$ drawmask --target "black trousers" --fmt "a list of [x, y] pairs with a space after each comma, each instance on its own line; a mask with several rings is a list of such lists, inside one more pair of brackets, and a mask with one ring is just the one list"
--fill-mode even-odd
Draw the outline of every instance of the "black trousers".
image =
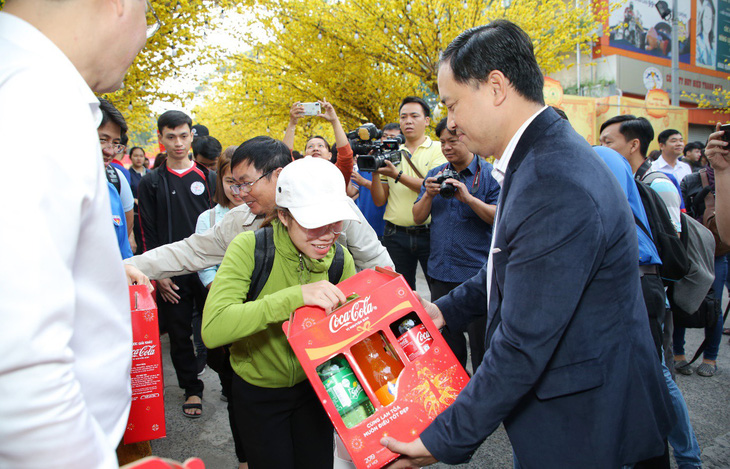
[[193, 312], [196, 306], [202, 310], [205, 300], [206, 292], [196, 273], [187, 275], [179, 276], [172, 279], [179, 288], [176, 293], [181, 296], [178, 304], [174, 304], [164, 301], [158, 289], [157, 301], [161, 330], [167, 330], [170, 341], [170, 355], [177, 375], [179, 386], [184, 389], [186, 398], [193, 395], [202, 397], [204, 386], [203, 382], [198, 378], [197, 364], [192, 339], [191, 341]]
[[[475, 372], [482, 361], [485, 351], [485, 341], [487, 317], [486, 312], [483, 316], [469, 324], [466, 331], [469, 337], [469, 348], [471, 352], [472, 371]], [[467, 351], [465, 335], [462, 331], [450, 331], [447, 326], [442, 332], [443, 337], [463, 367], [466, 367], [467, 359]], [[449, 282], [445, 282], [431, 278], [431, 301], [435, 301], [444, 296], [461, 284], [459, 283]]]
[[227, 406], [230, 426], [234, 442], [235, 450], [239, 463], [247, 462], [246, 454], [236, 422], [234, 409], [235, 401], [232, 397], [232, 383], [235, 373], [232, 368], [229, 360], [223, 360], [222, 368], [218, 372], [222, 388], [222, 394], [228, 399]]
[[394, 264], [396, 272], [403, 275], [412, 290], [416, 290], [417, 265], [420, 263], [430, 289], [430, 279], [428, 273], [428, 260], [430, 253], [430, 234], [429, 230], [425, 229], [407, 232], [405, 228], [397, 226], [389, 222], [386, 222], [382, 244], [387, 250]]
[[308, 381], [286, 388], [263, 388], [249, 384], [234, 372], [232, 383], [232, 397], [236, 424], [251, 469], [314, 469], [331, 468], [333, 464], [333, 427], [323, 407]]

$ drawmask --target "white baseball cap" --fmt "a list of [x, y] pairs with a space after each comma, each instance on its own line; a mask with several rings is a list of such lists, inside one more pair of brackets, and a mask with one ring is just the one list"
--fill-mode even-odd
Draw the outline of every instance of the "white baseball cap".
[[306, 156], [287, 165], [283, 168], [277, 180], [276, 191], [276, 203], [279, 207], [288, 209], [298, 224], [305, 228], [310, 229], [321, 227], [344, 220], [354, 220], [359, 222], [359, 218], [350, 205], [346, 194], [344, 177], [338, 168], [327, 160]]

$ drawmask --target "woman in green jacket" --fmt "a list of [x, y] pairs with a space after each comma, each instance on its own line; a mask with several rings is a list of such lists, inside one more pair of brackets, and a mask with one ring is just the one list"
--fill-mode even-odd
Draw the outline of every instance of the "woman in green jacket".
[[[272, 221], [275, 256], [270, 276], [256, 300], [246, 302], [254, 266], [255, 232], [245, 232], [237, 236], [228, 248], [214, 281], [204, 309], [202, 336], [209, 349], [231, 343], [231, 364], [236, 374], [233, 379], [232, 395], [235, 419], [251, 468], [331, 468], [333, 463], [332, 426], [322, 406], [308, 381], [282, 330], [282, 324], [296, 308], [306, 305], [319, 305], [329, 312], [339, 303], [345, 301], [345, 295], [328, 281], [328, 270], [334, 257], [336, 239], [342, 229], [342, 221], [359, 219], [346, 200], [344, 178], [334, 165], [321, 159], [308, 157], [291, 163], [281, 169], [276, 182], [277, 217]], [[282, 143], [266, 137], [258, 137], [241, 145], [236, 152], [254, 152], [259, 159], [267, 152], [289, 151]], [[355, 274], [355, 270], [351, 255], [346, 250], [341, 281]], [[256, 182], [270, 175], [253, 173], [251, 180], [240, 183], [241, 191], [247, 194]]]

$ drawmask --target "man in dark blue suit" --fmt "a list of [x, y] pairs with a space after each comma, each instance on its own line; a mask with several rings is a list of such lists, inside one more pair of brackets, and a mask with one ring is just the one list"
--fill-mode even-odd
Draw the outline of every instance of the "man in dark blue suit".
[[498, 157], [493, 175], [502, 185], [489, 261], [479, 274], [435, 303], [423, 303], [438, 325], [446, 323], [451, 330], [462, 330], [476, 317], [487, 313], [487, 352], [476, 374], [457, 400], [414, 441], [405, 444], [386, 437], [382, 443], [405, 456], [392, 467], [423, 466], [439, 460], [451, 464], [464, 463], [500, 423], [504, 423], [514, 450], [516, 468], [618, 468], [661, 454], [673, 416], [668, 404], [669, 397], [654, 351], [640, 289], [636, 230], [627, 200], [612, 174], [584, 139], [543, 102], [543, 76], [537, 64], [529, 37], [517, 25], [500, 20], [465, 32], [453, 41], [442, 55], [438, 79], [441, 99], [448, 109], [449, 125], [473, 153]]

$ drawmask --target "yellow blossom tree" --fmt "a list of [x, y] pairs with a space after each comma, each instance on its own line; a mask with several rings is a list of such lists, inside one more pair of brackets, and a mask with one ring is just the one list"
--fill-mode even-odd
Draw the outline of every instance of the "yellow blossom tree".
[[[280, 139], [288, 122], [289, 108], [294, 101], [311, 101], [324, 98], [333, 103], [346, 130], [367, 121], [380, 126], [397, 120], [398, 105], [403, 96], [422, 95], [434, 106], [437, 102], [437, 78], [439, 54], [461, 31], [502, 17], [518, 23], [532, 38], [537, 58], [545, 75], [564, 67], [564, 59], [580, 45], [587, 49], [592, 43], [595, 25], [600, 20], [586, 1], [576, 8], [574, 0], [491, 0], [444, 0], [440, 2], [418, 2], [411, 0], [344, 0], [333, 2], [318, 0], [248, 0], [244, 5], [256, 12], [246, 25], [250, 35], [244, 38], [252, 47], [248, 53], [228, 56], [221, 71], [209, 80], [208, 100], [196, 109], [196, 120], [205, 123], [224, 144], [240, 143], [244, 139], [267, 133]], [[331, 127], [321, 118], [308, 118], [300, 121], [296, 142], [296, 148], [302, 148], [305, 136], [317, 133], [332, 137]], [[254, 32], [263, 30], [268, 34], [263, 39], [256, 37]], [[432, 126], [443, 111], [437, 107]]]

